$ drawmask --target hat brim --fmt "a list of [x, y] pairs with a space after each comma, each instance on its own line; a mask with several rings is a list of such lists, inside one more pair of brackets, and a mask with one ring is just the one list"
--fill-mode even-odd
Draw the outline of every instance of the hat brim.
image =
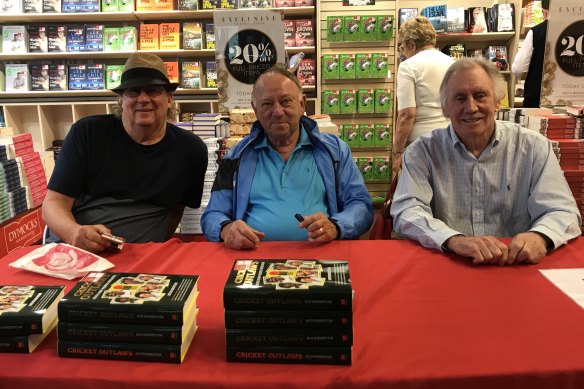
[[123, 82], [115, 88], [110, 90], [118, 94], [122, 94], [125, 89], [133, 88], [138, 87], [149, 85], [163, 85], [167, 87], [167, 90], [173, 92], [179, 87], [179, 83], [166, 82], [162, 80], [156, 78], [152, 78], [148, 77], [149, 78], [136, 78], [129, 80]]

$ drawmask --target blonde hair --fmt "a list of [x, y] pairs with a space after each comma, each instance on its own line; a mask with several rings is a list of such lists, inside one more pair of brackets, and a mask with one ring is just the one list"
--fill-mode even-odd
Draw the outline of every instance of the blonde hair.
[[398, 44], [402, 45], [410, 43], [414, 43], [417, 49], [430, 45], [434, 46], [436, 43], [436, 32], [434, 28], [427, 18], [422, 16], [418, 16], [407, 19], [399, 28], [398, 39]]

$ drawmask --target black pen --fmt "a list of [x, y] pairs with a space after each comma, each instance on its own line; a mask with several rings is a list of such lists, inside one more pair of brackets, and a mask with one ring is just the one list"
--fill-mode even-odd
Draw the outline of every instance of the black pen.
[[299, 222], [303, 222], [304, 220], [303, 216], [299, 214], [295, 214], [294, 216]]

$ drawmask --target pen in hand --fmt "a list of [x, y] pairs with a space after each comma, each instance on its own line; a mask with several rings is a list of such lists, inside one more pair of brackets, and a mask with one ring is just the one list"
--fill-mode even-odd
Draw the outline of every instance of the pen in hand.
[[304, 220], [303, 216], [297, 213], [297, 214], [294, 215], [294, 216], [299, 222], [303, 222]]

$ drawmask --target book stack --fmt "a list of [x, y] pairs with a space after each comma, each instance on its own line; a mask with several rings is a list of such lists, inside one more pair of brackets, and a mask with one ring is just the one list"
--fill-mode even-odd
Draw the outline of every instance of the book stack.
[[93, 273], [88, 274], [73, 287], [58, 304], [58, 354], [62, 357], [67, 357], [181, 363], [185, 356], [197, 329], [196, 319], [198, 311], [196, 306], [198, 275], [177, 275], [130, 273]]
[[[578, 168], [563, 168], [565, 177], [571, 190], [576, 202], [577, 206], [579, 210], [580, 214], [584, 214], [584, 169], [581, 164]], [[581, 140], [575, 142], [578, 142], [579, 154], [584, 154], [584, 145]]]
[[226, 354], [228, 362], [253, 362], [351, 365], [353, 340], [352, 321], [352, 292], [347, 260], [296, 260], [236, 259], [224, 289], [223, 297], [225, 312], [226, 340]]
[[220, 136], [218, 129], [220, 127], [222, 120], [222, 115], [218, 113], [195, 113], [192, 118], [193, 130], [194, 134], [198, 135], [202, 139], [212, 138]]
[[21, 286], [9, 285], [0, 287], [0, 352], [23, 353], [30, 353], [40, 344], [55, 327], [57, 323], [57, 304], [64, 293], [64, 286]]
[[534, 130], [538, 131], [545, 136], [552, 140], [567, 139], [582, 139], [582, 132], [580, 123], [577, 118], [569, 115], [561, 114], [539, 114], [537, 115], [531, 115], [527, 116], [527, 127]]
[[232, 109], [230, 112], [230, 121], [229, 128], [230, 136], [241, 137], [245, 136], [249, 134], [252, 126], [256, 119], [255, 112], [250, 108], [248, 109]]

